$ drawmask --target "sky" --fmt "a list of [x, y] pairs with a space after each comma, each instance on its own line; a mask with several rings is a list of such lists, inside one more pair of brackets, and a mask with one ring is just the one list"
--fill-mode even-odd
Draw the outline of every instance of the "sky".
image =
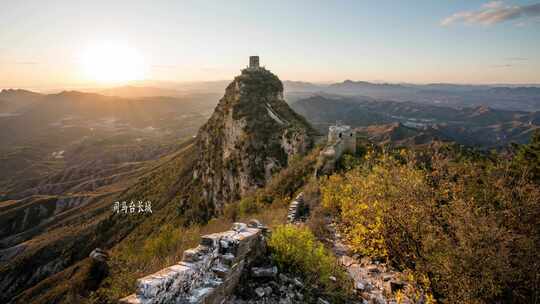
[[[206, 81], [232, 79], [247, 63], [249, 55], [260, 55], [262, 64], [283, 79], [316, 82], [329, 82], [350, 80], [420, 83], [540, 83], [540, 1], [415, 0], [411, 1], [379, 0], [375, 1], [347, 0], [275, 0], [271, 1], [241, 0], [214, 1], [204, 0], [100, 1], [47, 0], [0, 0], [0, 87], [36, 88], [105, 85], [120, 83], [130, 78], [168, 81]], [[119, 79], [99, 78], [96, 74], [117, 74]], [[92, 66], [98, 68], [92, 75]]]

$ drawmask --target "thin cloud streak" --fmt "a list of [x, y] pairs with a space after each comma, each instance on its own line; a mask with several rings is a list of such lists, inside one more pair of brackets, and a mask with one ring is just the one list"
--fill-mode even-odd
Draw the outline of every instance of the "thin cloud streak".
[[505, 60], [510, 61], [527, 61], [530, 59], [523, 57], [507, 57], [509, 58], [505, 58]]
[[540, 16], [540, 3], [520, 6], [510, 6], [506, 5], [501, 1], [494, 1], [484, 4], [480, 10], [458, 12], [442, 20], [440, 24], [443, 26], [448, 26], [456, 23], [473, 24], [478, 24], [488, 26], [511, 20], [522, 18], [532, 18]]
[[502, 64], [500, 65], [493, 65], [490, 67], [495, 68], [510, 68], [514, 66], [511, 64]]

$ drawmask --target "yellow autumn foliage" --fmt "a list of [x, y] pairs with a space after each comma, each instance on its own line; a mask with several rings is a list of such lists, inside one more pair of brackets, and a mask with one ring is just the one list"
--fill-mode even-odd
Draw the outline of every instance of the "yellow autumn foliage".
[[[384, 259], [400, 270], [410, 270], [414, 275], [415, 286], [425, 291], [432, 290], [437, 296], [437, 302], [450, 303], [488, 303], [501, 302], [527, 303], [540, 299], [537, 254], [540, 248], [540, 187], [524, 175], [516, 173], [506, 160], [495, 156], [485, 157], [474, 153], [464, 154], [462, 150], [456, 152], [443, 149], [421, 153], [402, 150], [393, 155], [369, 151], [361, 164], [348, 171], [328, 177], [321, 184], [321, 198], [323, 206], [336, 216], [341, 232], [356, 253], [378, 259]], [[432, 302], [436, 299], [428, 292], [424, 301]]]
[[[413, 216], [415, 205], [415, 200], [428, 190], [424, 181], [424, 173], [408, 164], [402, 165], [396, 160], [389, 156], [385, 155], [374, 164], [367, 173], [360, 169], [351, 170], [342, 175], [331, 175], [321, 189], [323, 206], [339, 213], [343, 230], [354, 250], [360, 254], [377, 258], [384, 258], [388, 256], [384, 238], [384, 214], [398, 208], [410, 210], [409, 214]], [[400, 221], [395, 218], [393, 220]]]

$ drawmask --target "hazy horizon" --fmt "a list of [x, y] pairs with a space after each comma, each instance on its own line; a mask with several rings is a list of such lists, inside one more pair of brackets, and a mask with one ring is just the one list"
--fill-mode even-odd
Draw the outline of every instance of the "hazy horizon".
[[453, 1], [448, 3], [428, 1], [403, 2], [385, 1], [370, 2], [340, 1], [331, 2], [319, 1], [274, 2], [250, 1], [203, 3], [195, 1], [167, 2], [126, 1], [81, 3], [63, 0], [49, 2], [31, 1], [5, 4], [0, 14], [0, 88], [21, 88], [39, 90], [54, 90], [64, 88], [101, 88], [128, 84], [135, 80], [152, 80], [179, 82], [220, 81], [231, 79], [245, 66], [249, 55], [261, 55], [261, 63], [285, 80], [321, 83], [340, 82], [346, 80], [397, 83], [514, 84], [540, 85], [540, 40], [537, 33], [540, 28], [540, 3], [535, 1]]
[[[180, 81], [176, 82], [167, 80], [162, 81], [158, 80], [150, 80], [150, 79], [138, 81], [134, 83], [130, 82], [114, 84], [107, 84], [91, 86], [92, 85], [65, 85], [38, 87], [30, 86], [26, 87], [16, 86], [0, 86], [0, 92], [3, 90], [24, 90], [44, 94], [55, 94], [67, 91], [77, 91], [91, 93], [99, 93], [104, 90], [129, 87], [140, 88], [152, 88], [168, 90], [172, 91], [177, 90], [180, 94], [183, 85], [198, 85], [216, 83], [224, 83], [225, 85], [233, 80], [232, 79], [189, 81]], [[540, 83], [471, 83], [427, 82], [423, 83], [403, 82], [388, 82], [380, 80], [361, 80], [347, 79], [335, 81], [317, 82], [311, 82], [300, 80], [294, 80], [280, 79], [284, 82], [303, 82], [324, 87], [332, 84], [341, 83], [349, 80], [356, 82], [367, 82], [375, 84], [386, 84], [410, 86], [435, 85], [451, 85], [503, 87], [540, 87]], [[160, 82], [167, 83], [166, 85], [154, 84], [154, 82]], [[217, 91], [221, 92], [221, 90], [205, 90], [209, 92]], [[150, 82], [149, 84], [140, 82]]]

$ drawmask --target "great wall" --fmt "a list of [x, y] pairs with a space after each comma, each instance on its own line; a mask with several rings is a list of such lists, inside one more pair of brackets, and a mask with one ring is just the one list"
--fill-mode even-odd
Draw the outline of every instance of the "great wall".
[[345, 153], [355, 154], [357, 141], [356, 131], [349, 126], [337, 123], [329, 128], [326, 145], [320, 153], [318, 167], [316, 175], [329, 174], [335, 170], [337, 162], [342, 156]]
[[249, 224], [235, 223], [230, 231], [202, 236], [200, 244], [195, 248], [184, 251], [182, 262], [137, 280], [136, 293], [120, 300], [120, 303], [127, 304], [189, 303], [212, 304], [222, 303], [232, 293], [238, 282], [243, 271], [256, 259], [266, 251], [265, 232], [266, 228], [254, 219]]
[[[186, 250], [181, 261], [177, 264], [171, 266], [137, 280], [135, 293], [119, 300], [120, 304], [203, 304], [266, 303], [304, 303], [303, 284], [300, 278], [283, 273], [278, 273], [276, 265], [266, 264], [262, 267], [255, 262], [269, 258], [266, 241], [270, 234], [269, 229], [256, 220], [251, 220], [248, 224], [234, 223], [231, 230], [202, 236], [200, 243], [196, 248]], [[330, 218], [325, 223], [332, 238], [326, 240], [338, 259], [340, 265], [346, 269], [354, 284], [354, 289], [364, 300], [354, 303], [393, 303], [384, 297], [404, 288], [405, 284], [399, 278], [399, 274], [382, 263], [370, 261], [351, 254], [349, 248], [345, 245]], [[325, 174], [334, 170], [337, 162], [344, 153], [354, 153], [356, 148], [356, 132], [348, 126], [336, 124], [330, 127], [327, 143], [319, 155], [320, 164], [318, 173]], [[301, 224], [305, 219], [306, 205], [302, 191], [289, 204], [287, 219], [288, 224]], [[238, 298], [238, 290], [247, 289], [256, 295], [253, 300], [245, 301]], [[324, 299], [318, 298], [317, 304], [331, 304]]]

